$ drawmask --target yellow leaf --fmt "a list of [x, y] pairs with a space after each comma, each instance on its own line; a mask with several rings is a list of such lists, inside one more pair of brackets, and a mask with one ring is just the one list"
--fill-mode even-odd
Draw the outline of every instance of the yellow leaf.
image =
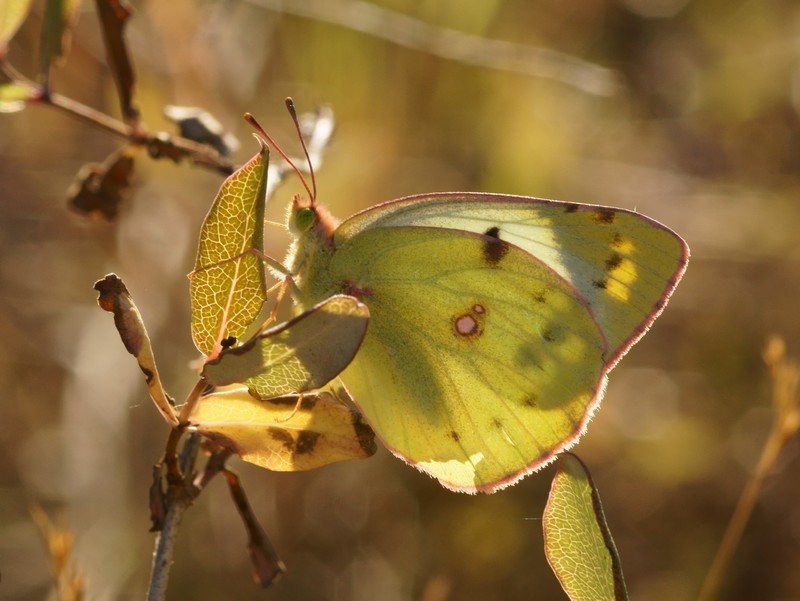
[[336, 397], [344, 391], [323, 391], [304, 395], [298, 407], [298, 396], [283, 397], [270, 401], [260, 401], [251, 396], [245, 387], [211, 393], [201, 398], [190, 419], [190, 425], [199, 433], [229, 449], [246, 461], [274, 471], [299, 471], [312, 469], [343, 460], [365, 458], [375, 453], [374, 434], [358, 412]]

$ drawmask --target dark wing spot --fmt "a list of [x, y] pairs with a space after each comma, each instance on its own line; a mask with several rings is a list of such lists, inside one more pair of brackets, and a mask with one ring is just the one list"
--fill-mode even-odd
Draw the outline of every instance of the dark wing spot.
[[299, 455], [311, 453], [314, 449], [318, 440], [321, 435], [317, 432], [313, 432], [308, 430], [304, 430], [299, 434], [295, 450], [295, 455]]
[[600, 209], [592, 212], [592, 218], [596, 223], [609, 224], [613, 223], [616, 215], [615, 211], [608, 209]]
[[359, 287], [356, 283], [349, 280], [341, 282], [340, 288], [340, 292], [349, 296], [352, 296], [359, 299], [369, 298], [373, 296], [373, 290], [368, 287]]
[[623, 263], [623, 256], [616, 252], [611, 254], [608, 258], [605, 263], [605, 268], [608, 273], [616, 269]]
[[469, 314], [463, 314], [465, 315], [455, 316], [452, 321], [454, 330], [457, 335], [464, 338], [470, 338], [479, 336], [482, 332], [481, 326], [475, 318]]
[[553, 330], [548, 328], [544, 330], [541, 334], [541, 336], [545, 341], [549, 342], [553, 342], [555, 339], [555, 335], [553, 331]]
[[611, 241], [611, 246], [615, 248], [619, 248], [624, 245], [625, 241], [624, 237], [619, 233], [615, 233]]
[[497, 418], [493, 418], [492, 422], [495, 427], [498, 428], [502, 428], [503, 426], [502, 421]]
[[547, 302], [547, 298], [546, 294], [544, 290], [540, 290], [535, 293], [533, 297], [534, 301], [538, 303], [545, 303]]
[[531, 340], [520, 345], [515, 356], [515, 360], [517, 364], [523, 367], [533, 367], [541, 369], [540, 357], [541, 343], [536, 343]]
[[522, 404], [527, 407], [531, 407], [532, 408], [537, 406], [538, 398], [539, 397], [535, 394], [530, 394], [523, 400]]
[[573, 203], [568, 203], [570, 204], [566, 204], [565, 209], [564, 209], [566, 213], [573, 213], [577, 212], [579, 207], [578, 205]]
[[593, 286], [599, 289], [606, 289], [608, 284], [608, 283], [607, 279], [603, 278], [604, 279], [593, 281]]
[[484, 240], [483, 252], [485, 260], [492, 265], [497, 265], [508, 252], [509, 248], [508, 244], [499, 238], [500, 232], [499, 227], [493, 226], [484, 232], [485, 239]]
[[235, 345], [237, 341], [237, 337], [231, 336], [226, 338], [225, 338], [220, 342], [222, 349], [226, 349], [231, 347]]
[[460, 438], [460, 436], [456, 431], [452, 431], [450, 432], [450, 436], [455, 442], [459, 442]]

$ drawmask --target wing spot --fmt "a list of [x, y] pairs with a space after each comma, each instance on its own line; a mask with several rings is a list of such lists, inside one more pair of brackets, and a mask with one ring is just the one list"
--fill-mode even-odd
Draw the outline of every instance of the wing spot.
[[552, 329], [549, 328], [544, 330], [541, 334], [542, 339], [546, 341], [547, 342], [551, 342], [555, 341], [556, 338], [554, 333]]
[[608, 280], [605, 278], [602, 279], [593, 281], [593, 285], [595, 288], [602, 289], [606, 289], [608, 285]]
[[538, 303], [542, 304], [547, 302], [547, 296], [545, 291], [544, 290], [540, 290], [535, 293], [533, 297], [534, 301]]
[[616, 215], [615, 211], [608, 209], [600, 209], [592, 212], [592, 218], [596, 223], [601, 224], [609, 224], [613, 223]]
[[368, 298], [373, 296], [373, 292], [371, 288], [358, 286], [354, 281], [347, 280], [342, 282], [340, 287], [341, 293], [359, 299]]
[[537, 407], [538, 397], [535, 393], [532, 393], [523, 400], [522, 404], [527, 407], [533, 408]]
[[498, 428], [502, 428], [504, 426], [503, 425], [500, 419], [496, 418], [493, 418], [492, 423], [494, 427]]
[[497, 265], [509, 251], [509, 245], [500, 238], [500, 230], [498, 226], [492, 226], [484, 232], [485, 240], [484, 238], [483, 251], [484, 259], [493, 266]]
[[567, 205], [566, 203], [565, 209], [564, 209], [566, 213], [574, 213], [578, 211], [579, 206], [576, 204], [572, 203], [568, 203]]
[[618, 253], [614, 252], [608, 258], [605, 263], [605, 268], [607, 272], [611, 272], [620, 267], [624, 260], [622, 256]]
[[515, 356], [517, 364], [524, 367], [533, 367], [542, 370], [540, 351], [542, 347], [540, 343], [538, 344], [532, 341], [528, 341], [520, 345], [517, 350], [516, 357]]
[[483, 314], [487, 311], [486, 310], [484, 306], [476, 303], [472, 308], [472, 311], [477, 314]]
[[458, 442], [460, 441], [460, 435], [454, 430], [450, 432], [450, 437], [453, 441]]
[[474, 337], [479, 336], [482, 332], [480, 325], [476, 319], [470, 314], [458, 316], [453, 319], [453, 324], [456, 334], [463, 337]]

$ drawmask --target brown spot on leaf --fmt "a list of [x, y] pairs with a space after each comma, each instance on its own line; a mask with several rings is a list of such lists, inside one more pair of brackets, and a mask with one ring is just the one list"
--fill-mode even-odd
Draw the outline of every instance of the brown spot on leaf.
[[220, 342], [221, 347], [223, 350], [229, 348], [233, 347], [236, 343], [237, 342], [237, 338], [233, 336], [229, 336], [229, 337], [222, 339]]
[[281, 428], [273, 427], [269, 427], [267, 430], [267, 434], [275, 441], [282, 445], [286, 450], [290, 451], [294, 449], [295, 442], [291, 435]]
[[320, 436], [320, 433], [307, 430], [300, 431], [295, 448], [295, 454], [299, 455], [311, 453], [314, 449]]
[[375, 434], [371, 427], [364, 421], [362, 416], [359, 412], [354, 410], [352, 413], [353, 418], [352, 423], [354, 429], [361, 448], [367, 456], [373, 455], [377, 450], [377, 445], [375, 441]]
[[144, 375], [146, 379], [146, 381], [149, 385], [151, 383], [154, 377], [153, 371], [141, 365], [139, 365], [140, 368]]

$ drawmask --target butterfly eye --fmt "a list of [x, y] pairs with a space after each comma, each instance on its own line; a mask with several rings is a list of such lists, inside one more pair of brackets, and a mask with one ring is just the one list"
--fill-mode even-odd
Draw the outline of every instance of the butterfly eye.
[[304, 232], [309, 230], [317, 220], [317, 215], [315, 210], [310, 207], [298, 209], [295, 216], [295, 226], [299, 232]]

